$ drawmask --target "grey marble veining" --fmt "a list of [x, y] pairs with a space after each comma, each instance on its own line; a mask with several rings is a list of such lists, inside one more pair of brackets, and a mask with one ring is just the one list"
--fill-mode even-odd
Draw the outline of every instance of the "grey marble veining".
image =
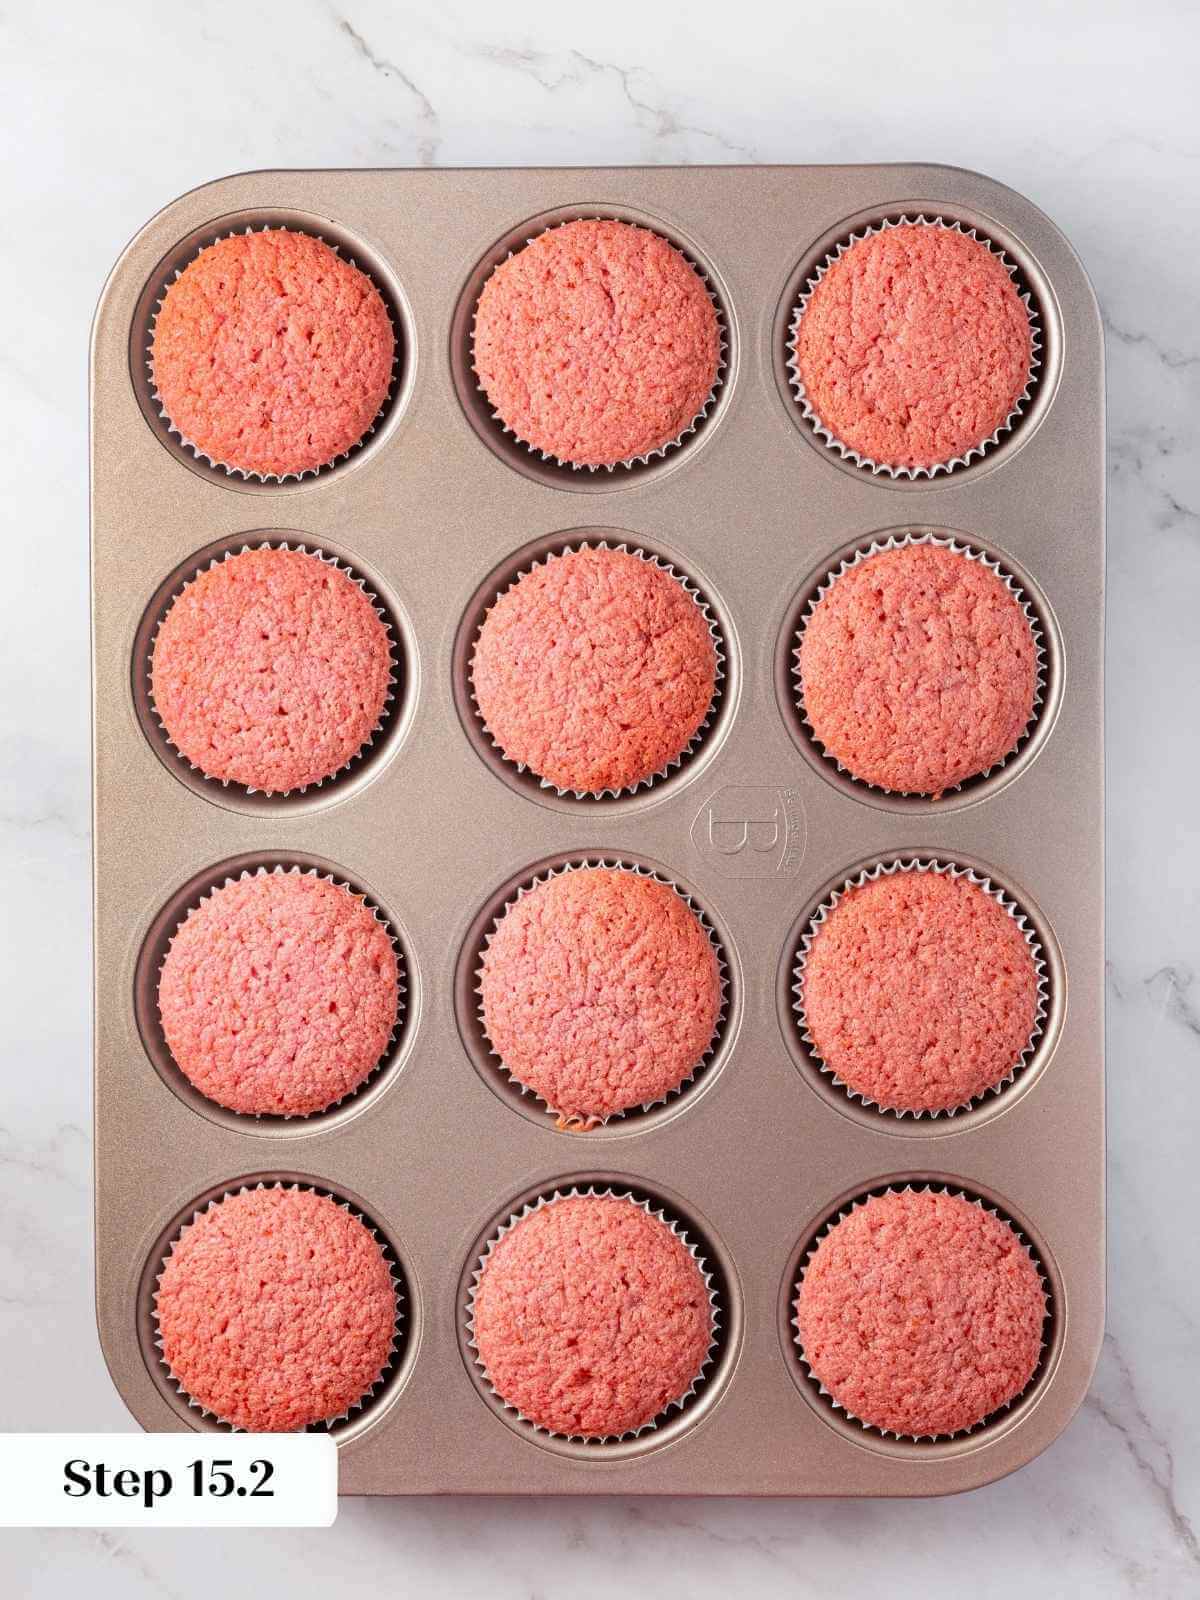
[[14, 1595], [156, 1596], [415, 1593], [609, 1596], [616, 1585], [665, 1597], [746, 1593], [1184, 1596], [1200, 1593], [1200, 1318], [1194, 1197], [1200, 1026], [1199, 750], [1200, 419], [1200, 134], [1195, 85], [1200, 19], [1187, 0], [1065, 0], [1035, 9], [919, 0], [902, 8], [851, 0], [823, 12], [751, 1], [734, 9], [552, 5], [411, 7], [370, 0], [255, 7], [226, 0], [172, 7], [64, 4], [8, 9], [0, 20], [0, 111], [10, 163], [0, 271], [8, 313], [0, 354], [7, 543], [0, 642], [0, 840], [6, 871], [0, 968], [5, 1025], [0, 1125], [0, 1428], [123, 1428], [128, 1424], [94, 1341], [90, 1282], [88, 700], [85, 343], [101, 278], [127, 238], [160, 204], [213, 175], [258, 166], [932, 159], [979, 168], [1027, 193], [1063, 226], [1093, 276], [1106, 316], [1110, 395], [1108, 687], [1111, 1304], [1107, 1342], [1092, 1394], [1068, 1432], [1038, 1462], [993, 1488], [950, 1502], [349, 1502], [329, 1533], [0, 1533], [0, 1566]]

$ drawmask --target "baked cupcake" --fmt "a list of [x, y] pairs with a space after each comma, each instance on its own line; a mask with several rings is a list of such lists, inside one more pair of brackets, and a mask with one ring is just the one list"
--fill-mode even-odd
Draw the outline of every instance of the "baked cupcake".
[[308, 1190], [278, 1186], [228, 1194], [197, 1215], [174, 1242], [158, 1281], [155, 1309], [162, 1359], [176, 1384], [193, 1404], [231, 1426], [253, 1432], [287, 1432], [338, 1419], [365, 1400], [390, 1363], [398, 1316], [397, 1293], [387, 1261], [373, 1233], [342, 1205]]
[[677, 578], [650, 559], [618, 549], [586, 547], [553, 556], [524, 574], [494, 602], [479, 632], [471, 665], [472, 694], [490, 736], [508, 760], [528, 769], [560, 792], [597, 794], [633, 788], [661, 774], [685, 754], [708, 719], [717, 684], [718, 658], [707, 614]]
[[360, 442], [378, 417], [390, 389], [396, 341], [384, 301], [370, 278], [319, 239], [283, 228], [230, 235], [203, 249], [166, 290], [155, 317], [150, 350], [152, 385], [170, 427], [187, 445], [214, 464], [247, 475], [274, 479], [307, 473], [332, 463]]
[[954, 1111], [1011, 1079], [1036, 1035], [1041, 1009], [1037, 961], [1023, 927], [997, 897], [965, 874], [908, 867], [865, 879], [844, 890], [805, 941], [798, 968], [799, 1011], [803, 1028], [821, 1065], [853, 1094], [885, 1110], [918, 1114]]
[[858, 1204], [824, 1234], [805, 1266], [795, 1303], [797, 1336], [803, 1360], [815, 1378], [850, 1417], [874, 1428], [912, 1438], [951, 1435], [974, 1427], [1019, 1396], [1029, 1384], [1040, 1358], [1047, 1305], [1038, 1267], [1012, 1227], [993, 1212], [961, 1196], [939, 1191], [889, 1191]]
[[485, 1255], [473, 1296], [472, 1337], [486, 1381], [503, 1402], [538, 1427], [566, 1437], [606, 1439], [641, 1430], [687, 1397], [707, 1362], [715, 1328], [707, 1279], [690, 1248], [673, 1228], [631, 1197], [608, 1194], [572, 1194], [553, 1198], [508, 1226]]
[[943, 544], [908, 543], [861, 558], [842, 571], [821, 595], [804, 624], [797, 659], [803, 713], [820, 745], [853, 777], [886, 790], [935, 796], [993, 767], [1012, 752], [1032, 720], [1038, 687], [1038, 648], [1023, 604], [991, 565]]
[[693, 1075], [713, 1042], [722, 1006], [722, 976], [713, 943], [699, 918], [675, 888], [630, 870], [591, 867], [561, 872], [540, 882], [509, 905], [488, 940], [479, 975], [484, 1031], [508, 1074], [539, 1097], [563, 1122], [588, 1127], [629, 1109], [662, 1100]]
[[179, 1069], [200, 1092], [221, 1106], [249, 1115], [304, 1116], [331, 1106], [358, 1088], [380, 1062], [398, 1020], [399, 978], [397, 955], [386, 928], [358, 894], [325, 878], [294, 872], [261, 873], [224, 884], [191, 910], [171, 941], [159, 978], [158, 1003], [165, 1040]]
[[1030, 315], [1003, 260], [973, 235], [932, 221], [886, 226], [854, 241], [830, 263], [803, 302], [794, 326], [793, 371], [814, 423], [836, 443], [870, 465], [910, 473], [948, 466], [982, 449], [1020, 406], [1029, 380], [1034, 355]]
[[582, 220], [545, 231], [495, 268], [481, 292], [474, 320], [472, 363], [498, 421], [529, 447], [573, 467], [608, 467], [642, 458], [675, 442], [694, 424], [710, 400], [721, 361], [721, 336], [715, 307], [701, 276], [678, 250], [650, 230], [613, 220]]
[[389, 631], [363, 588], [335, 564], [304, 551], [265, 547], [234, 554], [197, 575], [173, 601], [155, 637], [150, 665], [153, 707], [171, 744], [206, 777], [271, 793], [284, 793], [329, 779], [364, 749], [380, 726], [391, 691], [393, 664]]

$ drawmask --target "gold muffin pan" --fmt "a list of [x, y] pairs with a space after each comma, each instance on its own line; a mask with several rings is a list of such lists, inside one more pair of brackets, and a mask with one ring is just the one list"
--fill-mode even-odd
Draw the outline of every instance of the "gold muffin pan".
[[[140, 232], [115, 266], [96, 315], [92, 355], [96, 967], [95, 1098], [97, 1318], [109, 1369], [132, 1414], [148, 1429], [214, 1428], [174, 1389], [153, 1348], [152, 1293], [163, 1254], [180, 1225], [213, 1196], [255, 1181], [298, 1181], [343, 1198], [386, 1239], [405, 1286], [401, 1345], [385, 1382], [364, 1407], [337, 1425], [343, 1493], [929, 1495], [979, 1486], [1032, 1459], [1058, 1435], [1083, 1399], [1102, 1339], [1104, 1279], [1102, 892], [1103, 371], [1098, 309], [1081, 267], [1057, 229], [1024, 198], [980, 175], [937, 166], [262, 172], [217, 181], [172, 203]], [[855, 1196], [905, 1181], [934, 1181], [983, 1199], [1020, 1227], [1044, 1270], [1051, 1306], [1040, 1371], [1020, 1401], [965, 1437], [929, 1442], [886, 1439], [837, 1413], [804, 1373], [789, 1326], [796, 1275], [815, 1236]], [[1022, 417], [983, 457], [932, 479], [890, 480], [845, 462], [807, 425], [787, 380], [787, 325], [812, 266], [856, 228], [907, 213], [974, 226], [1012, 261], [1038, 309], [1043, 361]], [[896, 1118], [857, 1103], [806, 1057], [790, 993], [797, 945], [815, 907], [858, 870], [902, 857], [970, 867], [1001, 887], [1029, 920], [1046, 963], [1046, 1014], [1034, 1050], [1010, 1086], [950, 1118]], [[937, 802], [875, 791], [840, 772], [812, 740], [794, 701], [795, 630], [817, 586], [851, 552], [909, 530], [945, 534], [997, 561], [1028, 599], [1044, 643], [1042, 706], [1013, 758]], [[504, 1077], [479, 1028], [474, 976], [481, 940], [504, 901], [537, 874], [586, 859], [651, 870], [693, 899], [719, 943], [727, 975], [726, 1007], [713, 1053], [680, 1094], [586, 1134], [567, 1132]], [[713, 1271], [722, 1314], [718, 1349], [694, 1397], [638, 1438], [593, 1445], [549, 1438], [515, 1421], [478, 1380], [467, 1341], [466, 1299], [477, 1258], [498, 1225], [537, 1195], [589, 1184], [634, 1192], [679, 1222]], [[702, 270], [725, 323], [725, 367], [711, 407], [679, 445], [634, 468], [572, 472], [525, 449], [495, 423], [469, 369], [470, 315], [489, 267], [538, 230], [581, 215], [625, 218], [659, 230]], [[556, 548], [604, 540], [659, 558], [702, 594], [720, 634], [725, 673], [711, 721], [683, 763], [636, 793], [584, 800], [545, 789], [492, 748], [470, 702], [468, 659], [483, 608], [515, 574]], [[229, 874], [276, 863], [316, 869], [363, 892], [392, 929], [404, 957], [405, 1010], [388, 1058], [360, 1090], [327, 1112], [292, 1120], [226, 1114], [193, 1091], [168, 1056], [157, 1019], [156, 980], [165, 942], [190, 903]], [[287, 482], [249, 481], [203, 463], [164, 425], [148, 383], [145, 345], [163, 287], [208, 242], [236, 228], [285, 225], [321, 235], [373, 276], [386, 297], [400, 354], [390, 400], [364, 444], [328, 470]], [[212, 557], [267, 540], [323, 551], [362, 578], [390, 621], [399, 666], [395, 697], [373, 746], [339, 776], [297, 795], [256, 795], [200, 776], [165, 743], [148, 694], [146, 656], [166, 603]]]

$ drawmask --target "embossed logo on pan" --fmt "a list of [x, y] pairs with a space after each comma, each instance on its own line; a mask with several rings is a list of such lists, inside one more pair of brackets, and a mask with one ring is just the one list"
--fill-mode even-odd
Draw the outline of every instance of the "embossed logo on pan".
[[725, 786], [712, 795], [697, 814], [691, 830], [692, 845], [723, 876], [740, 879], [792, 875], [798, 871], [806, 849], [806, 822], [799, 791], [792, 786]]

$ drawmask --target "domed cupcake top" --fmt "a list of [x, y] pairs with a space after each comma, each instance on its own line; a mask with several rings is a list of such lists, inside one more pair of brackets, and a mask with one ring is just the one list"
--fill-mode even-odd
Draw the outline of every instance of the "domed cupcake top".
[[663, 1098], [693, 1074], [712, 1043], [721, 1007], [721, 977], [715, 949], [699, 918], [675, 889], [652, 878], [626, 870], [581, 867], [541, 881], [507, 908], [484, 950], [480, 982], [485, 1031], [505, 1070], [564, 1118], [588, 1123]]
[[471, 664], [472, 689], [481, 717], [504, 755], [562, 791], [596, 794], [633, 787], [660, 774], [683, 755], [709, 716], [719, 671], [716, 651], [706, 614], [677, 578], [647, 558], [617, 549], [586, 547], [555, 556], [522, 575], [491, 607], [480, 631]]
[[393, 663], [388, 629], [362, 587], [333, 563], [303, 551], [264, 547], [240, 552], [198, 574], [173, 601], [153, 642], [150, 694], [169, 741], [205, 776], [267, 792], [284, 793], [331, 778], [364, 748], [380, 725], [391, 690]]
[[305, 1190], [280, 1186], [227, 1194], [185, 1226], [165, 1262], [154, 1305], [163, 1361], [191, 1401], [230, 1425], [254, 1432], [291, 1431], [339, 1418], [367, 1396], [389, 1363], [396, 1328], [397, 1297], [387, 1260], [369, 1228], [332, 1199]]
[[1040, 1356], [1047, 1303], [1038, 1268], [1013, 1228], [996, 1214], [957, 1194], [906, 1190], [869, 1197], [832, 1226], [805, 1265], [795, 1304], [798, 1339], [805, 1364], [835, 1402], [853, 1418], [882, 1430], [913, 1438], [953, 1434], [973, 1427], [1020, 1395], [1034, 1375]]
[[868, 462], [895, 470], [926, 470], [951, 464], [986, 443], [1016, 410], [1030, 376], [1033, 349], [1030, 316], [1004, 263], [980, 240], [956, 228], [922, 220], [884, 227], [854, 241], [823, 271], [799, 313], [793, 344], [794, 371], [816, 421], [835, 441]]
[[677, 249], [651, 230], [616, 220], [580, 220], [547, 230], [496, 267], [485, 284], [475, 313], [473, 363], [487, 398], [502, 424], [528, 446], [571, 466], [610, 467], [663, 449], [692, 425], [711, 397], [720, 367], [720, 332], [715, 306], [699, 274]]
[[399, 990], [398, 961], [388, 931], [360, 896], [337, 884], [311, 874], [271, 872], [247, 876], [217, 888], [189, 913], [170, 944], [159, 979], [158, 1002], [165, 1040], [179, 1069], [202, 1093], [224, 1107], [250, 1115], [303, 1116], [329, 1107], [359, 1086], [381, 1060], [397, 1021]]
[[994, 896], [968, 876], [913, 867], [883, 874], [847, 888], [815, 929], [801, 967], [799, 1002], [803, 1022], [820, 1062], [856, 1095], [889, 1111], [932, 1112], [956, 1110], [1011, 1076], [1032, 1042], [1039, 1014], [1039, 976], [1029, 941], [1014, 916]]
[[232, 234], [206, 247], [167, 288], [155, 317], [150, 354], [153, 388], [172, 429], [212, 463], [246, 474], [272, 478], [303, 474], [332, 463], [360, 442], [377, 418], [390, 389], [396, 341], [385, 302], [369, 277], [318, 238], [285, 229]]
[[999, 763], [1012, 752], [1033, 717], [1038, 681], [1038, 651], [1029, 620], [1017, 596], [991, 566], [959, 550], [932, 543], [911, 543], [878, 552], [855, 562], [833, 579], [806, 619], [797, 656], [803, 711], [819, 743], [854, 777], [887, 790], [936, 796]]
[[567, 1437], [611, 1438], [641, 1429], [687, 1395], [705, 1365], [712, 1339], [713, 1319], [706, 1279], [690, 1250], [669, 1225], [628, 1196], [575, 1194], [555, 1197], [503, 1231], [483, 1262], [473, 1301], [472, 1332], [480, 1364], [495, 1393], [530, 1422]]

